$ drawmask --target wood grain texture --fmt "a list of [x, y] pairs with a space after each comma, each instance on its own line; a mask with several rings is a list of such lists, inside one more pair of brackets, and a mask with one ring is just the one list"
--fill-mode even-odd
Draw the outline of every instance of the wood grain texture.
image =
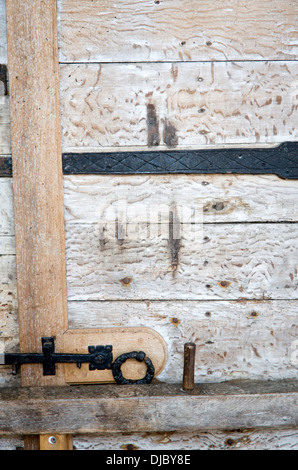
[[153, 328], [165, 339], [168, 350], [168, 363], [158, 379], [167, 383], [182, 382], [184, 343], [193, 341], [196, 345], [195, 384], [240, 379], [267, 379], [277, 380], [281, 378], [295, 378], [297, 374], [297, 366], [294, 362], [295, 342], [298, 336], [298, 309], [296, 300], [292, 301], [214, 301], [207, 300], [203, 301], [154, 301], [80, 302], [68, 301], [70, 327], [75, 329], [91, 323], [94, 327], [125, 327], [144, 326]]
[[[168, 302], [150, 301], [86, 302], [68, 301], [68, 308], [70, 329], [84, 329], [88, 324], [95, 328], [104, 328], [145, 327], [154, 329], [164, 338], [168, 349], [168, 364], [160, 376], [161, 380], [171, 383], [181, 379], [182, 384], [183, 348], [185, 342], [194, 341], [197, 345], [197, 355], [195, 377], [196, 382], [210, 382], [240, 378], [261, 378], [279, 379], [296, 377], [298, 367], [290, 360], [295, 350], [294, 341], [298, 338], [297, 312], [297, 301], [212, 301], [174, 301]], [[5, 347], [8, 352], [18, 351], [18, 324], [16, 290], [15, 257], [1, 256], [0, 261], [0, 304], [1, 318], [0, 322], [1, 340], [5, 340]], [[18, 377], [9, 377], [10, 369], [1, 369], [2, 386], [7, 386], [11, 383], [17, 383]]]
[[[293, 450], [298, 450], [298, 432], [296, 428], [284, 429], [276, 429], [252, 429], [220, 431], [171, 432], [151, 433], [110, 433], [77, 435], [73, 436], [73, 442], [75, 450], [112, 450], [116, 451], [143, 450], [175, 451], [180, 450]], [[0, 436], [0, 450], [17, 450], [23, 447], [23, 443], [19, 436]]]
[[193, 148], [204, 145], [275, 143], [297, 140], [297, 82], [298, 62], [280, 62], [256, 62], [169, 63], [115, 64], [72, 64], [60, 66], [60, 75], [62, 126], [62, 147], [64, 152], [79, 151], [100, 151], [135, 148], [140, 149]]
[[6, 30], [6, 15], [5, 0], [0, 0], [0, 63], [3, 64], [7, 64], [7, 49]]
[[[286, 181], [274, 176], [224, 175], [137, 175], [131, 176], [71, 175], [64, 177], [64, 193], [65, 219], [67, 224], [91, 224], [98, 223], [103, 216], [109, 220], [112, 215], [117, 213], [118, 207], [126, 209], [126, 220], [130, 223], [139, 221], [147, 223], [154, 211], [158, 210], [167, 211], [174, 203], [178, 207], [189, 209], [196, 215], [197, 220], [205, 223], [256, 222], [298, 222], [298, 211], [296, 201], [298, 197], [298, 186], [296, 181]], [[4, 184], [5, 197], [10, 198], [9, 190], [5, 185], [9, 182]], [[5, 211], [5, 219], [10, 218]], [[156, 221], [154, 217], [150, 220]]]
[[[10, 138], [10, 126], [9, 103], [9, 96], [4, 96], [5, 92], [5, 88], [2, 82], [0, 80], [0, 154], [7, 155], [11, 153]], [[6, 15], [5, 0], [0, 0], [0, 64], [7, 64], [7, 49], [6, 26]]]
[[[14, 207], [17, 261], [18, 297], [20, 340], [20, 347], [22, 352], [40, 351], [41, 347], [41, 336], [55, 336], [58, 349], [62, 335], [67, 327], [67, 314], [65, 268], [63, 199], [62, 184], [59, 96], [59, 88], [56, 23], [57, 19], [56, 2], [43, 0], [26, 2], [7, 0], [7, 9], [8, 64], [9, 68], [12, 147], [14, 182]], [[56, 384], [63, 379], [60, 375], [44, 378], [38, 367], [34, 366], [23, 367], [23, 385]]]
[[[192, 432], [139, 433], [108, 433], [97, 435], [74, 436], [74, 445], [77, 450], [107, 450], [120, 451], [141, 450], [162, 451], [193, 450], [298, 450], [298, 430], [294, 429], [267, 429], [259, 430], [249, 429], [243, 430]], [[17, 441], [10, 441], [3, 439], [3, 444], [0, 438], [0, 448], [6, 446], [12, 448], [17, 445]]]
[[269, 382], [246, 382], [236, 381], [231, 383], [197, 385], [193, 392], [186, 393], [181, 390], [181, 385], [151, 384], [151, 387], [137, 386], [115, 387], [114, 385], [97, 386], [42, 388], [0, 389], [0, 434], [5, 435], [15, 435], [17, 431], [23, 434], [48, 434], [50, 425], [53, 433], [80, 434], [120, 431], [121, 432], [156, 432], [187, 431], [259, 428], [289, 428], [297, 426], [297, 403], [298, 397], [296, 381]]
[[[267, 377], [272, 378], [295, 377], [296, 369], [290, 360], [292, 352], [291, 346], [297, 335], [297, 314], [296, 301], [281, 301], [210, 302], [210, 289], [206, 289], [205, 301], [191, 302], [186, 291], [186, 301], [154, 302], [146, 301], [86, 302], [68, 301], [68, 308], [70, 327], [82, 329], [91, 324], [95, 328], [147, 326], [157, 330], [169, 345], [169, 365], [162, 374], [163, 380], [175, 381], [175, 370], [179, 370], [182, 381], [183, 345], [186, 341], [201, 339], [204, 346], [198, 350], [204, 359], [198, 357], [196, 379], [205, 381], [226, 380], [232, 377]], [[281, 180], [275, 177], [230, 176], [213, 176], [156, 177], [140, 176], [135, 177], [69, 176], [64, 178], [64, 185], [66, 228], [72, 226], [76, 229], [78, 252], [80, 243], [88, 245], [88, 240], [84, 241], [86, 227], [94, 238], [94, 253], [100, 252], [99, 235], [89, 231], [97, 224], [102, 200], [114, 207], [126, 197], [131, 216], [135, 213], [142, 217], [151, 204], [155, 205], [159, 202], [169, 207], [173, 193], [188, 206], [199, 194], [203, 202], [203, 218], [206, 224], [216, 226], [221, 240], [229, 239], [231, 251], [234, 227], [242, 226], [242, 235], [250, 236], [250, 222], [276, 222], [297, 221], [297, 211], [295, 205], [297, 194], [296, 182]], [[220, 267], [220, 260], [213, 259], [211, 269], [213, 277], [232, 269], [246, 273], [252, 283], [253, 268], [257, 289], [266, 279], [266, 269], [277, 278], [274, 296], [279, 295], [281, 286], [290, 286], [281, 290], [286, 299], [295, 294], [295, 277], [291, 280], [292, 271], [287, 272], [287, 252], [295, 263], [296, 255], [283, 250], [285, 224], [271, 223], [267, 233], [267, 224], [258, 224], [264, 237], [259, 252], [254, 242], [257, 238], [252, 239], [253, 254], [251, 260], [247, 259], [246, 244], [238, 254], [236, 245], [233, 258], [224, 260]], [[2, 178], [0, 182], [0, 192], [3, 203], [0, 212], [0, 252], [1, 278], [0, 297], [2, 322], [0, 330], [10, 352], [18, 350], [18, 335], [15, 252], [13, 222], [13, 191], [11, 178]], [[134, 281], [129, 283], [129, 277], [135, 278], [131, 263], [128, 277], [121, 273], [122, 284], [116, 277], [120, 266], [112, 255], [112, 247], [117, 244], [118, 255], [129, 261], [129, 250], [124, 249], [128, 256], [124, 258], [114, 232], [110, 244], [110, 275], [116, 279], [114, 293], [116, 298], [123, 299], [123, 292], [131, 292]], [[270, 247], [276, 240], [275, 256], [279, 257], [279, 262], [274, 268], [266, 259], [268, 253], [271, 261]], [[215, 283], [214, 287], [225, 297], [231, 293], [231, 286], [223, 287]], [[19, 380], [9, 376], [9, 370], [2, 373], [3, 385]], [[209, 252], [205, 251], [200, 268], [206, 273]], [[296, 225], [287, 224], [287, 234], [296, 238]], [[170, 265], [168, 246], [164, 246], [165, 261]], [[173, 285], [170, 295], [175, 293], [175, 282], [169, 275], [167, 281]], [[104, 262], [100, 278], [106, 282]], [[94, 288], [104, 290], [104, 286], [95, 283]], [[144, 263], [140, 252], [135, 251], [137, 257]], [[237, 299], [245, 297], [243, 292], [238, 292]], [[81, 287], [85, 279], [77, 276]], [[226, 255], [223, 244], [221, 259]], [[246, 272], [236, 265], [244, 264]], [[147, 273], [137, 273], [140, 279]], [[77, 291], [76, 299], [80, 298], [81, 291]], [[80, 271], [87, 262], [84, 258]], [[261, 259], [263, 264], [256, 266]], [[153, 246], [150, 252], [153, 257]]]
[[[298, 222], [298, 212], [296, 202], [298, 195], [297, 181], [283, 180], [274, 176], [224, 175], [166, 175], [107, 176], [77, 175], [64, 177], [63, 183], [65, 219], [68, 224], [98, 223], [100, 217], [110, 206], [116, 212], [118, 202], [125, 202], [127, 206], [127, 221], [132, 222], [137, 219], [143, 222], [147, 221], [147, 212], [152, 208], [170, 206], [173, 201], [186, 207], [197, 205], [198, 211], [202, 210], [202, 220], [198, 212], [199, 219], [205, 223], [258, 222]], [[0, 215], [0, 243], [4, 243], [2, 236], [14, 237], [13, 182], [11, 178], [0, 178], [0, 187], [1, 208]]]
[[[13, 352], [19, 350], [19, 335], [18, 312], [16, 278], [16, 270], [15, 255], [12, 256], [3, 254], [3, 245], [0, 241], [0, 348], [1, 352]], [[20, 386], [20, 377], [11, 375], [11, 367], [1, 367], [0, 374], [0, 387], [16, 386]]]
[[12, 178], [0, 178], [0, 198], [1, 202], [0, 217], [0, 236], [7, 235], [14, 236], [14, 219], [13, 196], [13, 182]]
[[207, 0], [194, 3], [193, 0], [137, 0], [133, 2], [100, 0], [59, 0], [59, 36], [60, 60], [64, 62], [122, 62], [167, 61], [264, 60], [297, 59], [297, 25], [298, 11], [296, 2], [291, 0], [266, 0], [262, 2], [254, 0], [248, 4], [244, 1], [228, 0], [223, 1], [217, 0], [211, 3]]
[[[68, 224], [66, 238], [68, 295], [69, 300], [201, 300], [240, 299], [297, 299], [297, 230], [296, 224], [226, 224], [199, 224], [188, 226], [191, 236], [182, 234], [181, 238], [173, 241], [170, 237], [170, 228], [168, 224], [161, 225], [161, 235], [156, 235], [159, 228], [151, 224], [150, 229], [154, 234], [147, 235], [147, 226], [140, 233], [136, 232], [135, 225], [129, 225], [123, 231], [124, 235], [102, 240], [100, 224], [72, 225]], [[130, 235], [126, 237], [125, 231], [130, 231]], [[182, 225], [177, 224], [178, 231]]]
[[11, 154], [10, 135], [10, 129], [9, 100], [9, 96], [4, 96], [4, 86], [1, 86], [3, 82], [0, 82], [0, 154], [7, 155]]

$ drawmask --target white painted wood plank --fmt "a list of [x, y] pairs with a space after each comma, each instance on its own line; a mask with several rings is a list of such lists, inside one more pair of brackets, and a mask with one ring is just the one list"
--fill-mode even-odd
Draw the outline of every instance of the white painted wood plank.
[[1, 255], [0, 258], [0, 304], [4, 304], [11, 301], [11, 299], [16, 300], [16, 269], [15, 256], [5, 255]]
[[59, 12], [60, 60], [68, 62], [122, 62], [213, 60], [276, 60], [297, 58], [297, 23], [298, 15], [297, 2], [290, 0], [252, 0], [251, 2], [231, 0], [201, 0], [197, 2], [190, 0], [135, 0], [131, 2], [124, 0], [117, 1], [101, 0], [82, 1], [74, 0], [58, 0]]
[[222, 301], [216, 302], [208, 301], [192, 302], [188, 301], [156, 302], [149, 301], [137, 302], [68, 302], [70, 328], [76, 329], [88, 324], [94, 327], [144, 326], [153, 328], [162, 335], [168, 346], [168, 362], [165, 369], [159, 376], [159, 380], [169, 383], [182, 382], [184, 342], [196, 342], [195, 382], [208, 383], [239, 379], [249, 379], [274, 380], [282, 378], [296, 378], [298, 365], [293, 354], [297, 347], [294, 342], [298, 339], [298, 306], [296, 301], [270, 301], [256, 302], [248, 301], [230, 302]]
[[298, 62], [215, 62], [217, 63], [99, 64], [76, 64], [60, 66], [61, 80], [62, 145], [64, 151], [103, 151], [135, 147], [140, 150], [148, 148], [165, 149], [169, 147], [184, 148], [194, 148], [204, 145], [275, 143], [297, 140], [297, 84]]
[[[75, 301], [68, 301], [69, 324], [71, 329], [77, 329], [89, 327], [97, 328], [114, 327], [149, 327], [161, 334], [168, 346], [168, 362], [159, 379], [168, 383], [173, 383], [182, 380], [183, 354], [184, 343], [190, 341], [197, 343], [196, 381], [204, 383], [243, 378], [248, 379], [272, 379], [295, 378], [297, 374], [297, 364], [295, 353], [297, 348], [298, 328], [298, 305], [296, 300], [258, 301], [134, 301], [81, 302]], [[18, 328], [15, 257], [0, 256], [0, 338], [5, 340], [7, 350], [18, 351]]]
[[149, 175], [112, 176], [90, 175], [70, 175], [64, 177], [64, 191], [65, 219], [67, 223], [98, 223], [101, 217], [117, 213], [118, 207], [122, 207], [126, 212], [126, 219], [129, 224], [138, 221], [147, 222], [152, 214], [161, 209], [169, 211], [171, 205], [195, 212], [198, 220], [207, 223], [269, 221], [275, 222], [290, 221], [298, 221], [298, 185], [296, 180], [284, 180], [272, 175]]
[[[141, 433], [105, 433], [98, 435], [73, 436], [73, 442], [77, 450], [111, 450], [115, 451], [124, 450], [146, 450], [153, 451], [203, 450], [298, 450], [298, 429], [269, 429], [257, 430], [249, 429], [240, 431], [234, 430], [229, 431], [189, 432]], [[0, 438], [0, 448], [14, 449], [18, 441]]]
[[[271, 224], [204, 224], [202, 233], [200, 224], [191, 225], [191, 230], [177, 242], [169, 240], [169, 225], [161, 225], [159, 234], [156, 226], [150, 225], [151, 235], [147, 235], [147, 227], [140, 232], [136, 232], [135, 225], [128, 226], [129, 236], [120, 235], [103, 239], [100, 224], [82, 225], [68, 224], [66, 231], [66, 244], [68, 295], [69, 300], [124, 300], [159, 299], [168, 300], [237, 299], [241, 298], [256, 299], [297, 299], [297, 267], [298, 237], [296, 224]], [[185, 225], [184, 230], [190, 227]]]
[[[10, 125], [9, 104], [9, 96], [1, 96], [1, 86], [2, 82], [0, 82], [0, 154], [7, 155], [11, 154], [10, 137]], [[2, 92], [4, 92], [4, 86]]]
[[[64, 179], [66, 206], [67, 233], [78, 236], [71, 248], [79, 265], [75, 270], [79, 287], [76, 291], [76, 298], [80, 298], [82, 284], [89, 283], [89, 278], [81, 274], [86, 261], [96, 264], [95, 279], [100, 268], [100, 281], [96, 280], [94, 286], [97, 292], [106, 289], [105, 283], [116, 280], [107, 294], [122, 299], [125, 291], [134, 301], [106, 302], [68, 302], [69, 320], [72, 328], [120, 326], [147, 326], [156, 329], [169, 343], [170, 361], [165, 373], [166, 380], [175, 380], [175, 370], [181, 369], [184, 342], [194, 340], [199, 342], [197, 372], [203, 381], [224, 380], [237, 377], [266, 377], [273, 378], [294, 377], [297, 370], [290, 361], [295, 349], [290, 347], [297, 338], [297, 301], [232, 302], [210, 301], [219, 292], [225, 296], [230, 295], [231, 286], [222, 287], [216, 283], [227, 279], [226, 275], [234, 268], [235, 280], [237, 272], [243, 273], [243, 280], [251, 283], [252, 298], [260, 293], [260, 285], [273, 280], [274, 294], [287, 299], [296, 293], [297, 276], [287, 263], [290, 257], [293, 267], [296, 261], [296, 224], [225, 224], [207, 225], [214, 230], [215, 240], [205, 240], [202, 262], [198, 270], [197, 277], [206, 275], [207, 261], [213, 274], [212, 280], [219, 276], [211, 287], [206, 290], [206, 301], [191, 302], [186, 294], [186, 301], [176, 302], [136, 302], [137, 296], [130, 296], [135, 280], [131, 282], [121, 268], [130, 267], [130, 274], [134, 279], [131, 262], [129, 250], [114, 237], [114, 253], [111, 245], [106, 260], [96, 260], [100, 244], [93, 231], [96, 221], [92, 214], [92, 206], [100, 205], [100, 194], [109, 203], [113, 204], [119, 195], [121, 200], [125, 195], [132, 206], [142, 201], [148, 208], [152, 202], [162, 201], [169, 205], [168, 197], [176, 187], [178, 193], [185, 187], [185, 200], [190, 201], [195, 194], [203, 190], [205, 205], [208, 211], [203, 213], [209, 222], [234, 220], [245, 221], [266, 218], [277, 221], [286, 218], [297, 220], [295, 208], [291, 201], [296, 201], [296, 182], [281, 180], [275, 177], [221, 176], [174, 177], [172, 185], [168, 177], [156, 177], [138, 176], [132, 179], [127, 177], [69, 176]], [[18, 340], [15, 261], [14, 253], [12, 197], [12, 179], [3, 177], [0, 181], [1, 205], [0, 230], [0, 254], [5, 256], [0, 256], [0, 293], [1, 318], [0, 333], [11, 349], [16, 350]], [[154, 243], [149, 241], [149, 250], [144, 259], [140, 245], [134, 252], [140, 263], [135, 265], [138, 280], [150, 275], [146, 270], [147, 262], [151, 257], [153, 267], [164, 264], [164, 253], [168, 262], [168, 245], [163, 245], [161, 256], [154, 265]], [[160, 290], [175, 298], [182, 293], [176, 288], [185, 275], [185, 271], [179, 275], [179, 264], [175, 280], [172, 275], [166, 278], [171, 290], [167, 286]], [[245, 235], [248, 241], [237, 254], [237, 244], [234, 249], [236, 256], [226, 256], [233, 248], [234, 233]], [[221, 196], [229, 196], [224, 201], [227, 205], [226, 212], [212, 209], [211, 202], [222, 202]], [[199, 253], [187, 258], [188, 269], [195, 269]], [[148, 283], [146, 289], [156, 295], [156, 285]], [[6, 384], [11, 378], [5, 370], [1, 376]], [[241, 196], [245, 199], [245, 204], [237, 205]], [[91, 236], [90, 255], [86, 251], [89, 241]], [[246, 292], [238, 292], [238, 297], [246, 297]], [[249, 235], [252, 226], [254, 237]], [[213, 249], [205, 250], [211, 244]], [[217, 233], [220, 238], [217, 245]], [[119, 282], [118, 278], [127, 281]]]
[[[0, 350], [2, 346], [4, 352], [15, 352], [19, 350], [19, 337], [17, 301], [16, 272], [15, 256], [9, 256], [1, 254], [2, 250], [1, 237], [0, 238]], [[4, 367], [2, 366], [0, 370], [0, 387], [16, 386], [20, 385], [20, 376], [12, 376], [10, 367]]]
[[14, 236], [6, 235], [1, 235], [0, 238], [0, 256], [7, 255], [15, 255], [15, 238]]
[[[101, 215], [110, 208], [115, 211], [119, 202], [127, 203], [127, 221], [131, 223], [135, 220], [135, 213], [140, 221], [147, 221], [147, 213], [158, 206], [169, 206], [174, 202], [179, 206], [192, 207], [196, 206], [203, 211], [202, 219], [204, 223], [231, 222], [298, 222], [298, 211], [296, 202], [298, 197], [298, 186], [296, 180], [285, 180], [269, 175], [166, 175], [105, 176], [97, 175], [70, 175], [64, 177], [64, 191], [65, 219], [67, 223], [97, 223]], [[0, 178], [0, 239], [2, 235], [14, 236], [13, 197], [13, 178]]]
[[[77, 435], [73, 436], [73, 442], [76, 450], [112, 450], [116, 451], [123, 450], [146, 450], [153, 451], [201, 450], [298, 450], [298, 430], [293, 428], [291, 429], [269, 429], [257, 430], [249, 429], [240, 431], [234, 430], [228, 431], [182, 432], [148, 433], [105, 433], [97, 435]], [[15, 450], [23, 447], [23, 441], [18, 436], [12, 437], [0, 437], [0, 450]]]
[[[2, 82], [0, 82], [0, 154], [7, 155], [5, 154], [10, 154], [11, 150], [10, 145], [10, 127], [9, 104], [9, 96], [4, 96], [4, 86]], [[6, 26], [6, 15], [5, 0], [0, 0], [0, 64], [7, 64], [7, 49]]]
[[[14, 221], [13, 198], [13, 182], [12, 178], [0, 178], [0, 202], [1, 200], [0, 209], [0, 240], [1, 236], [5, 235], [14, 236]], [[4, 254], [3, 253], [0, 248], [0, 254]]]
[[7, 64], [7, 49], [6, 30], [6, 11], [5, 0], [0, 0], [0, 63], [3, 64]]

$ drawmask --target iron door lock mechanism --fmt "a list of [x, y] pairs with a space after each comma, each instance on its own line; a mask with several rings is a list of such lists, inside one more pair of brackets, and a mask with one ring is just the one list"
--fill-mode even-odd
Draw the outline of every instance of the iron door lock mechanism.
[[[55, 353], [55, 343], [53, 337], [42, 337], [42, 353], [18, 353], [0, 354], [0, 364], [5, 365], [11, 365], [13, 368], [13, 373], [16, 373], [20, 366], [26, 364], [43, 364], [43, 375], [47, 376], [56, 374], [56, 363], [75, 363], [80, 368], [82, 363], [89, 363], [89, 369], [90, 371], [111, 369], [116, 382], [119, 384], [150, 384], [153, 378], [155, 371], [154, 367], [150, 359], [142, 351], [138, 352], [135, 351], [120, 355], [113, 363], [113, 345], [88, 346], [88, 354]], [[140, 362], [144, 361], [147, 366], [147, 372], [144, 378], [136, 380], [125, 379], [121, 371], [121, 366], [127, 359], [135, 359]]]

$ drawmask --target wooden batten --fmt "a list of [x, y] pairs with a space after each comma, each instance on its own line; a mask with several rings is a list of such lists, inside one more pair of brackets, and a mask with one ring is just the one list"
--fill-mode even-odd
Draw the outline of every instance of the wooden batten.
[[[56, 336], [57, 346], [61, 345], [61, 336], [67, 327], [66, 274], [64, 247], [64, 224], [61, 155], [58, 63], [57, 52], [56, 1], [8, 1], [7, 3], [7, 27], [12, 146], [14, 185], [14, 210], [17, 260], [18, 298], [20, 337], [20, 347], [22, 352], [39, 351], [41, 347], [41, 336]], [[36, 366], [23, 367], [23, 385], [59, 384], [59, 376], [45, 379]]]
[[[55, 336], [57, 345], [61, 347], [62, 334], [67, 329], [66, 273], [64, 243], [64, 226], [61, 151], [57, 35], [57, 14], [55, 1], [32, 1], [26, 2], [8, 0], [7, 5], [7, 35], [10, 90], [11, 136], [14, 180], [14, 208], [17, 263], [19, 332], [21, 352], [40, 351], [42, 336]], [[60, 368], [55, 376], [45, 378], [37, 365], [22, 367], [22, 386], [58, 385], [64, 382]], [[37, 437], [25, 437], [25, 450], [38, 449]]]
[[[48, 448], [48, 424], [52, 424], [52, 435], [69, 433], [79, 435], [88, 433], [92, 435], [103, 432], [149, 432], [153, 433], [182, 431], [184, 432], [210, 430], [274, 428], [279, 429], [297, 427], [297, 380], [276, 382], [234, 382], [222, 384], [196, 385], [193, 391], [186, 392], [181, 389], [181, 385], [153, 384], [149, 387], [137, 386], [116, 387], [112, 385], [81, 386], [29, 389], [0, 390], [0, 434], [11, 435], [17, 429], [23, 433], [34, 434], [38, 432], [46, 436], [45, 440]], [[67, 445], [68, 440], [64, 439]]]

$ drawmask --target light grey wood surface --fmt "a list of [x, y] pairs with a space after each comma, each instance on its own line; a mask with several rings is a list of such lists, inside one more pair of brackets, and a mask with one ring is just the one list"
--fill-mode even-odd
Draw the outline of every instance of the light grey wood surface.
[[134, 148], [140, 150], [151, 148], [196, 148], [204, 145], [277, 143], [297, 140], [297, 79], [298, 67], [296, 61], [245, 62], [170, 63], [114, 64], [69, 64], [60, 66], [60, 73], [62, 128], [62, 141], [63, 151], [103, 151]]
[[193, 392], [186, 393], [181, 390], [181, 385], [151, 384], [151, 386], [135, 386], [115, 387], [115, 385], [72, 387], [21, 389], [0, 389], [0, 431], [2, 435], [15, 434], [17, 429], [21, 434], [47, 434], [49, 430], [53, 433], [96, 433], [105, 431], [140, 432], [192, 431], [196, 430], [225, 429], [270, 428], [278, 427], [287, 428], [296, 427], [298, 422], [297, 405], [298, 396], [297, 381], [267, 382], [263, 381], [259, 383], [253, 382], [239, 382], [197, 386]]
[[298, 11], [296, 2], [292, 0], [254, 0], [250, 2], [221, 0], [195, 2], [191, 0], [137, 0], [133, 2], [100, 0], [85, 1], [71, 0], [59, 0], [58, 4], [60, 25], [59, 32], [60, 61], [69, 62], [106, 62], [183, 61], [268, 60], [297, 59], [297, 23]]
[[[105, 450], [118, 451], [141, 450], [158, 451], [197, 450], [282, 450], [298, 450], [298, 431], [294, 428], [289, 429], [252, 429], [221, 431], [170, 432], [154, 433], [111, 433], [76, 435], [73, 436], [73, 442], [76, 450]], [[23, 447], [23, 441], [19, 436], [11, 437], [6, 436], [4, 437], [0, 436], [0, 446], [1, 450], [15, 450]]]
[[[72, 329], [83, 328], [87, 325], [96, 328], [107, 327], [146, 326], [157, 330], [167, 342], [169, 350], [169, 361], [161, 377], [164, 381], [175, 382], [177, 376], [182, 378], [183, 343], [191, 340], [198, 343], [196, 370], [196, 381], [210, 382], [238, 378], [295, 378], [298, 369], [291, 359], [295, 349], [294, 342], [297, 337], [297, 259], [293, 248], [296, 242], [296, 225], [297, 215], [296, 204], [297, 186], [295, 181], [287, 181], [271, 176], [250, 176], [214, 175], [191, 177], [184, 176], [170, 177], [136, 177], [68, 176], [64, 178], [65, 215], [68, 244], [67, 259], [69, 281], [77, 283], [78, 289], [69, 291], [68, 306], [69, 325]], [[139, 255], [141, 247], [138, 243], [119, 242], [114, 233], [104, 248], [100, 244], [99, 231], [94, 229], [100, 213], [100, 204], [103, 199], [107, 208], [126, 197], [127, 205], [144, 221], [147, 209], [161, 201], [168, 208], [173, 191], [185, 195], [185, 204], [191, 204], [198, 194], [204, 203], [203, 220], [210, 239], [203, 242], [203, 252], [195, 253], [192, 243], [185, 247], [186, 251], [180, 260], [174, 278], [172, 270], [154, 285], [153, 272], [148, 272], [148, 260], [154, 259], [166, 270], [171, 264], [166, 240], [162, 241], [158, 259], [155, 244], [148, 239], [144, 254]], [[4, 177], [0, 182], [0, 190], [4, 204], [1, 209], [0, 263], [1, 277], [0, 299], [2, 336], [9, 351], [17, 350], [18, 337], [17, 301], [12, 199], [12, 180]], [[184, 294], [182, 267], [192, 273], [193, 279], [204, 290], [194, 290], [193, 297], [200, 296], [200, 301], [191, 301], [189, 288]], [[84, 301], [84, 291], [93, 289], [95, 299], [106, 295], [107, 301]], [[144, 301], [139, 291], [140, 284], [147, 293], [155, 293], [153, 299]], [[242, 272], [243, 286], [251, 288], [250, 299], [246, 299], [249, 290], [240, 291], [239, 276]], [[75, 275], [88, 266], [90, 277]], [[193, 263], [182, 265], [187, 256], [191, 251]], [[139, 260], [138, 269], [133, 269], [132, 259]], [[7, 369], [4, 383], [12, 383]], [[158, 289], [169, 299], [161, 301]], [[271, 291], [272, 300], [262, 298]], [[185, 295], [185, 300], [176, 301], [178, 295]], [[125, 265], [129, 272], [119, 271]], [[219, 284], [228, 280], [232, 285]], [[237, 280], [229, 281], [228, 274]], [[113, 262], [118, 257], [122, 263]], [[205, 282], [200, 283], [200, 275]]]

